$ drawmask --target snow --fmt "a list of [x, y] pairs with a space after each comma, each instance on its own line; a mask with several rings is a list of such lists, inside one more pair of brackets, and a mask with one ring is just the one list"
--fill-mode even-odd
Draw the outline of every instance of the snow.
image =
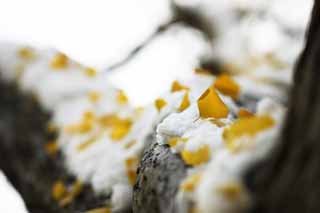
[[1, 171], [0, 172], [0, 204], [1, 202], [0, 208], [0, 212], [4, 212], [8, 213], [12, 212], [17, 213], [27, 213], [26, 207], [25, 206], [21, 198], [14, 188], [11, 185], [8, 181], [7, 179]]
[[184, 77], [192, 73], [193, 69], [198, 68], [202, 59], [206, 56], [210, 54], [210, 45], [199, 31], [180, 25], [175, 25], [170, 27], [167, 31], [159, 35], [128, 63], [124, 66], [114, 70], [110, 78], [112, 83], [126, 92], [134, 105], [143, 105], [152, 102], [155, 98], [159, 96], [168, 88], [175, 79]]

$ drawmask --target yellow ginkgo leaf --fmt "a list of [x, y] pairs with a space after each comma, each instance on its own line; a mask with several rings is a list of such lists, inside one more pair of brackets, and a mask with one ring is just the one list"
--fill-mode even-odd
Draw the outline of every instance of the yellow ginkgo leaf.
[[68, 64], [68, 58], [65, 54], [61, 53], [56, 54], [51, 60], [50, 63], [50, 67], [56, 70], [59, 70], [67, 68]]
[[227, 107], [220, 98], [217, 93], [213, 87], [209, 87], [201, 96], [198, 100], [197, 103], [198, 103], [198, 107], [201, 118], [215, 118], [217, 119], [221, 118], [225, 118], [228, 116], [229, 110]]
[[174, 81], [172, 84], [171, 88], [171, 92], [175, 92], [184, 90], [188, 91], [189, 89], [188, 87], [183, 85], [177, 81]]
[[117, 141], [118, 141], [124, 138], [130, 131], [131, 126], [121, 125], [117, 125], [119, 126], [114, 126], [111, 132], [110, 136], [112, 140]]
[[235, 200], [239, 198], [241, 194], [244, 190], [243, 191], [243, 187], [240, 183], [234, 182], [230, 182], [220, 185], [217, 189], [217, 191], [225, 198], [229, 200]]
[[167, 104], [167, 103], [164, 99], [160, 98], [155, 100], [155, 105], [158, 111], [160, 112], [162, 108], [166, 106]]
[[67, 189], [62, 181], [57, 181], [53, 184], [51, 192], [53, 198], [57, 201], [63, 198], [63, 196], [67, 193]]
[[88, 97], [89, 99], [92, 103], [96, 103], [99, 102], [100, 98], [101, 100], [102, 94], [100, 92], [96, 91], [92, 91], [88, 93]]
[[227, 96], [229, 96], [233, 98], [233, 99], [237, 99], [239, 97], [240, 91], [240, 87], [229, 75], [223, 74], [216, 79], [214, 86], [218, 91]]
[[106, 207], [101, 207], [103, 208], [99, 208], [86, 211], [86, 213], [111, 213], [112, 211], [110, 208]]
[[210, 149], [208, 145], [202, 145], [198, 150], [194, 151], [183, 150], [181, 153], [182, 158], [187, 165], [195, 166], [200, 164], [205, 163], [210, 160]]
[[127, 168], [133, 168], [137, 167], [138, 163], [139, 163], [139, 159], [135, 156], [131, 157], [129, 157], [125, 160], [125, 164]]
[[89, 77], [95, 77], [97, 75], [97, 71], [93, 68], [89, 67], [85, 69], [85, 74]]
[[197, 173], [195, 174], [194, 174], [190, 176], [184, 181], [182, 183], [180, 187], [183, 191], [188, 192], [193, 192], [195, 188], [196, 188], [199, 183], [201, 179], [201, 174]]
[[211, 76], [212, 76], [212, 72], [210, 70], [199, 68], [198, 68], [194, 70], [194, 73], [202, 75]]
[[124, 105], [128, 103], [128, 98], [124, 91], [122, 90], [120, 90], [117, 95], [117, 101], [120, 105]]
[[187, 91], [186, 94], [185, 94], [181, 103], [179, 107], [179, 111], [181, 112], [188, 108], [190, 105], [189, 94]]
[[189, 140], [186, 138], [176, 137], [172, 137], [174, 138], [170, 138], [167, 142], [168, 145], [173, 148], [173, 147], [177, 146], [179, 142], [185, 142]]
[[223, 137], [225, 141], [227, 146], [233, 151], [236, 146], [235, 144], [236, 140], [244, 136], [247, 136], [252, 137], [256, 135], [258, 133], [269, 128], [273, 127], [275, 123], [272, 117], [264, 115], [265, 116], [253, 116], [241, 118], [237, 120], [229, 127], [225, 129], [223, 133]]
[[55, 141], [51, 141], [47, 143], [44, 146], [44, 148], [46, 152], [49, 156], [53, 156], [58, 153], [59, 149], [58, 143]]
[[28, 60], [33, 59], [35, 57], [34, 50], [28, 47], [23, 47], [18, 50], [18, 54], [21, 59]]
[[87, 140], [81, 143], [77, 146], [77, 150], [80, 152], [85, 150], [95, 143], [96, 143], [99, 136], [97, 135], [95, 135], [91, 137]]
[[255, 115], [252, 113], [252, 112], [245, 108], [240, 108], [238, 112], [238, 117], [241, 118], [250, 117]]

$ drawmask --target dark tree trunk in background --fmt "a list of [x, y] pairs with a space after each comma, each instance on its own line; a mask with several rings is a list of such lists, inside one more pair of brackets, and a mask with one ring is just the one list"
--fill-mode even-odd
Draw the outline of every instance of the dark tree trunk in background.
[[294, 86], [292, 90], [290, 103], [287, 116], [286, 122], [282, 133], [281, 142], [268, 159], [258, 165], [247, 174], [248, 185], [252, 190], [256, 199], [256, 204], [252, 212], [266, 213], [285, 212], [291, 213], [300, 212], [320, 212], [320, 1], [316, 0], [312, 14], [312, 18], [307, 36], [307, 44], [297, 64], [294, 79]]
[[6, 83], [0, 79], [0, 169], [5, 173], [9, 180], [18, 191], [22, 197], [30, 213], [58, 213], [83, 212], [86, 210], [104, 206], [108, 197], [99, 196], [95, 196], [91, 187], [87, 185], [84, 186], [80, 194], [66, 208], [60, 208], [57, 201], [54, 200], [51, 195], [51, 190], [54, 183], [59, 180], [63, 180], [66, 185], [73, 183], [74, 179], [64, 167], [63, 159], [61, 153], [54, 156], [50, 156], [45, 152], [44, 147], [48, 140], [56, 139], [54, 135], [48, 133], [46, 128], [49, 121], [49, 114], [43, 111], [38, 103], [29, 95], [24, 95], [19, 91], [15, 85]]

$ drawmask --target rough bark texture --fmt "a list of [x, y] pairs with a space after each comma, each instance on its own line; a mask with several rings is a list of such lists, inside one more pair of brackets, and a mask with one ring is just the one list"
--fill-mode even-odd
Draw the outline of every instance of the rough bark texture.
[[320, 194], [320, 98], [320, 30], [320, 1], [315, 1], [312, 19], [307, 37], [307, 45], [298, 62], [294, 78], [294, 87], [292, 90], [291, 98], [286, 121], [279, 146], [277, 146], [269, 158], [259, 164], [248, 173], [248, 185], [254, 193], [256, 200], [256, 204], [252, 212], [266, 213], [283, 212], [293, 213], [298, 212], [320, 212], [320, 204], [319, 200]]
[[160, 145], [156, 142], [154, 140], [150, 147], [145, 152], [141, 161], [138, 171], [137, 181], [134, 190], [133, 211], [137, 213], [155, 213], [153, 212], [171, 213], [175, 212], [175, 207], [174, 198], [177, 192], [180, 182], [185, 176], [187, 167], [179, 156], [179, 155], [172, 154], [169, 147], [165, 145]]
[[47, 133], [46, 129], [49, 119], [49, 115], [43, 111], [34, 99], [30, 96], [21, 94], [14, 85], [5, 84], [0, 80], [0, 169], [3, 170], [11, 182], [22, 196], [30, 213], [53, 213], [82, 212], [89, 209], [102, 206], [107, 198], [95, 196], [90, 186], [84, 186], [81, 194], [69, 205], [65, 208], [60, 208], [57, 203], [52, 199], [51, 190], [53, 183], [58, 180], [63, 180], [66, 184], [74, 182], [74, 178], [70, 176], [64, 168], [62, 155], [50, 156], [44, 151], [44, 144], [55, 136]]

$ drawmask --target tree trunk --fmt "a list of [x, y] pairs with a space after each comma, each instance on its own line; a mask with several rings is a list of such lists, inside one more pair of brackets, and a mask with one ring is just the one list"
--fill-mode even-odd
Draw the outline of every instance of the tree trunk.
[[320, 48], [320, 1], [315, 0], [312, 18], [307, 35], [307, 41], [305, 49], [301, 55], [300, 59], [296, 66], [294, 81], [294, 86], [291, 93], [291, 99], [285, 125], [283, 129], [281, 140], [279, 144], [265, 161], [258, 164], [248, 172], [247, 178], [248, 186], [253, 192], [256, 200], [253, 212], [265, 213], [286, 212], [290, 213], [301, 212], [320, 212], [320, 119]]

